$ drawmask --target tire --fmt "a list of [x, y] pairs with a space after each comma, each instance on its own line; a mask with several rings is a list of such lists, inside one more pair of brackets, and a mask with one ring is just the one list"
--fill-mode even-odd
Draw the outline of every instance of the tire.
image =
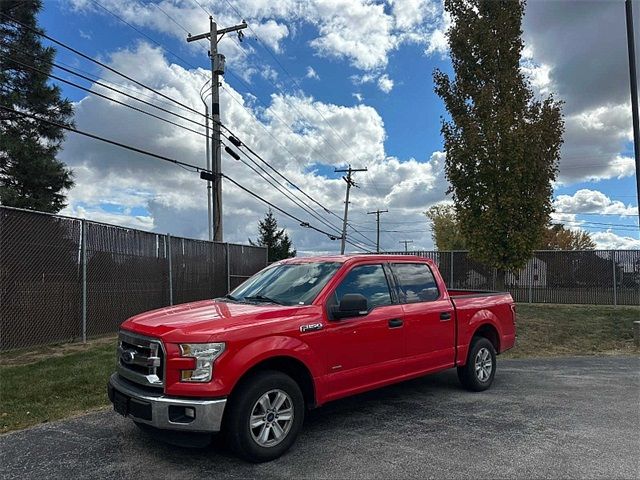
[[457, 368], [458, 377], [462, 385], [468, 390], [477, 392], [486, 390], [491, 386], [496, 372], [496, 352], [492, 343], [486, 337], [474, 337], [469, 350], [466, 365]]
[[[229, 444], [232, 451], [245, 460], [256, 463], [271, 461], [281, 456], [292, 446], [301, 430], [304, 418], [305, 402], [299, 386], [291, 377], [279, 371], [261, 371], [243, 382], [232, 395], [225, 421], [225, 427]], [[252, 416], [254, 424], [253, 429], [251, 425]]]

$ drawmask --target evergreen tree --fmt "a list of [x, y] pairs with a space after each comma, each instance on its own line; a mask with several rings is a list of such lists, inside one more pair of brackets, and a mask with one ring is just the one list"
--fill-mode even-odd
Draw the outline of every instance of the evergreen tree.
[[[72, 172], [56, 158], [64, 138], [64, 129], [5, 110], [0, 110], [0, 204], [55, 213], [65, 207], [65, 191], [73, 187]], [[71, 126], [73, 113], [71, 102], [61, 97], [60, 87], [48, 84], [48, 79], [56, 49], [43, 46], [38, 35], [7, 18], [12, 17], [31, 28], [41, 31], [37, 26], [36, 17], [42, 6], [41, 0], [1, 0], [0, 5], [0, 58], [0, 106], [35, 115], [60, 124]], [[16, 62], [33, 66], [45, 73], [36, 72], [21, 65]]]
[[268, 261], [273, 262], [287, 258], [295, 257], [297, 252], [292, 247], [292, 242], [284, 229], [279, 229], [276, 218], [270, 208], [264, 219], [260, 221], [258, 226], [259, 236], [255, 243], [249, 238], [250, 245], [265, 246], [268, 248]]
[[503, 288], [506, 271], [522, 268], [531, 256], [533, 249], [539, 246], [551, 213], [552, 183], [556, 177], [564, 124], [560, 104], [550, 96], [541, 101], [534, 98], [531, 88], [520, 67], [523, 46], [521, 26], [525, 0], [445, 0], [444, 4], [454, 23], [447, 33], [455, 79], [451, 79], [440, 70], [434, 72], [435, 91], [443, 99], [450, 116], [442, 125], [446, 157], [445, 168], [462, 234], [473, 257], [498, 271], [497, 282], [499, 288]]

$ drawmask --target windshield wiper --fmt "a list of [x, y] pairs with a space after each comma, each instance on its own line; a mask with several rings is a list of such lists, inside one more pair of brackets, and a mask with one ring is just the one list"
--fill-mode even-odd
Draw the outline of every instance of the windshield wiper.
[[272, 303], [279, 305], [285, 305], [285, 304], [279, 301], [263, 295], [257, 294], [259, 295], [248, 296], [244, 296], [244, 300], [256, 301]]
[[230, 294], [225, 294], [224, 297], [220, 297], [215, 299], [218, 300], [229, 300], [235, 302], [241, 302], [241, 299], [235, 297]]

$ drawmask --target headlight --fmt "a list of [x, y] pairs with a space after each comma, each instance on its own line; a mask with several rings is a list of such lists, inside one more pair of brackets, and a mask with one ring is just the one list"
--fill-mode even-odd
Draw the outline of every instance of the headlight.
[[180, 344], [181, 356], [193, 358], [196, 360], [196, 365], [194, 370], [181, 370], [181, 381], [186, 382], [207, 382], [211, 380], [212, 376], [212, 370], [214, 361], [222, 354], [225, 349], [225, 343], [204, 343], [200, 344]]

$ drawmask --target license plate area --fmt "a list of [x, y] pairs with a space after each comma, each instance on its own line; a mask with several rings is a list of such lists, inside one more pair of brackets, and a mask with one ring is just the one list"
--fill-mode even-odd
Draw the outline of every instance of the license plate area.
[[114, 389], [114, 393], [113, 402], [114, 411], [126, 417], [129, 413], [129, 397], [121, 393]]

